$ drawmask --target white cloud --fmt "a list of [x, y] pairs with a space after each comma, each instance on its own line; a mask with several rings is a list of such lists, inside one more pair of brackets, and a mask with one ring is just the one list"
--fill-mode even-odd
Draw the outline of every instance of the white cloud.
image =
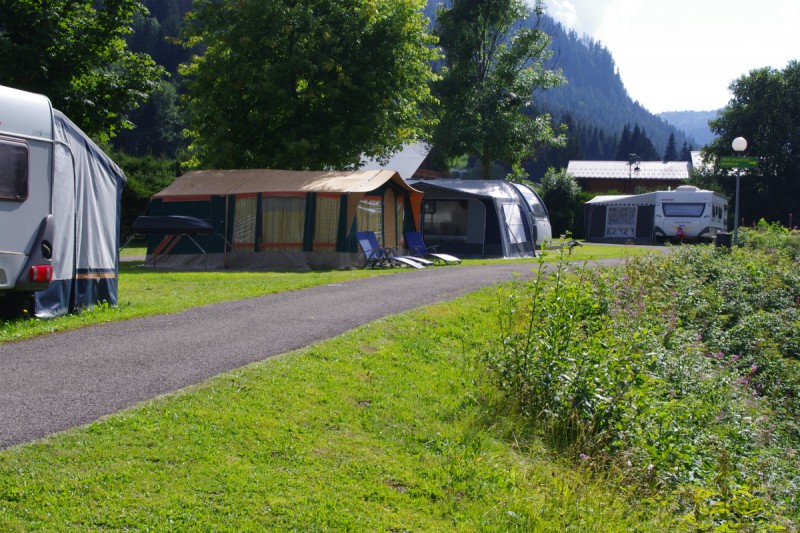
[[633, 98], [652, 111], [683, 110], [705, 110], [723, 107], [730, 98], [727, 88], [733, 80], [755, 68], [770, 66], [783, 69], [790, 59], [800, 59], [800, 34], [794, 27], [800, 18], [800, 3], [795, 0], [763, 0], [757, 4], [743, 0], [675, 0], [671, 2], [645, 2], [641, 0], [546, 0], [547, 12], [567, 27], [588, 35], [600, 42], [611, 51], [627, 89]]

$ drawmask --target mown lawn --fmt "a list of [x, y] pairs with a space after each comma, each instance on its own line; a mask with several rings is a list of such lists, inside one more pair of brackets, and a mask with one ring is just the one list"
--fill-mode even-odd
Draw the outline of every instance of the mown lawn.
[[583, 468], [559, 461], [534, 439], [516, 414], [503, 409], [475, 355], [488, 349], [498, 329], [493, 312], [497, 290], [488, 289], [457, 300], [381, 320], [315, 346], [255, 364], [71, 431], [0, 452], [0, 529], [7, 531], [147, 530], [162, 531], [251, 531], [274, 530], [327, 531], [582, 531], [669, 530], [668, 516], [650, 514], [632, 504], [626, 491]]

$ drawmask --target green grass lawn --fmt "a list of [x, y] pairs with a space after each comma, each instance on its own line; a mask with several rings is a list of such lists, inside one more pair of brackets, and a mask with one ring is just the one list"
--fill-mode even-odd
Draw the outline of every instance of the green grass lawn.
[[156, 531], [510, 531], [587, 531], [670, 530], [668, 517], [649, 514], [630, 503], [624, 490], [580, 467], [555, 460], [495, 398], [474, 355], [488, 348], [497, 330], [491, 309], [496, 303], [496, 290], [486, 289], [461, 299], [383, 319], [326, 342], [249, 366], [70, 431], [0, 452], [0, 529], [7, 531], [149, 530]]
[[[533, 437], [522, 420], [501, 405], [475, 355], [489, 349], [497, 335], [495, 289], [485, 289], [459, 299], [384, 319], [311, 347], [245, 367], [81, 427], [0, 452], [0, 531], [252, 531], [275, 530], [324, 531], [589, 531], [670, 531], [668, 514], [638, 505], [621, 484], [554, 456]], [[143, 268], [134, 262], [120, 267], [119, 308], [98, 307], [73, 316], [49, 320], [27, 319], [4, 323], [0, 331], [3, 341], [88, 325], [155, 314], [177, 312], [190, 307], [374, 275], [391, 275], [391, 269], [294, 273], [266, 272], [164, 272]], [[577, 261], [648, 253], [634, 247], [586, 246], [576, 248], [568, 258]], [[548, 250], [545, 260], [557, 260], [561, 253]]]

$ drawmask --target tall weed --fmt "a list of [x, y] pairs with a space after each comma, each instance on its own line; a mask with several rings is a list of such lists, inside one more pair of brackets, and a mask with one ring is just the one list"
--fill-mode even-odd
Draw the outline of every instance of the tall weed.
[[687, 528], [732, 529], [795, 528], [800, 520], [800, 463], [797, 451], [800, 447], [800, 274], [797, 259], [771, 248], [745, 247], [730, 250], [698, 246], [677, 248], [667, 255], [631, 259], [616, 269], [571, 268], [562, 261], [549, 276], [540, 271], [533, 279], [504, 287], [499, 294], [498, 316], [502, 333], [497, 348], [484, 356], [497, 387], [529, 419], [552, 449], [603, 468], [610, 466], [657, 501], [667, 502], [684, 516]]

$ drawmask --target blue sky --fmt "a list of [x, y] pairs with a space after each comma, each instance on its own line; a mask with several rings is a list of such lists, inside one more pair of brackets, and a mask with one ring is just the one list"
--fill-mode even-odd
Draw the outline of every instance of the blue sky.
[[767, 67], [782, 69], [793, 59], [800, 59], [800, 1], [796, 0], [671, 0], [545, 0], [547, 12], [566, 27], [590, 36], [604, 45], [612, 54], [630, 96], [652, 112], [693, 110], [704, 111], [724, 107], [730, 99], [728, 87], [732, 81], [756, 68]]

